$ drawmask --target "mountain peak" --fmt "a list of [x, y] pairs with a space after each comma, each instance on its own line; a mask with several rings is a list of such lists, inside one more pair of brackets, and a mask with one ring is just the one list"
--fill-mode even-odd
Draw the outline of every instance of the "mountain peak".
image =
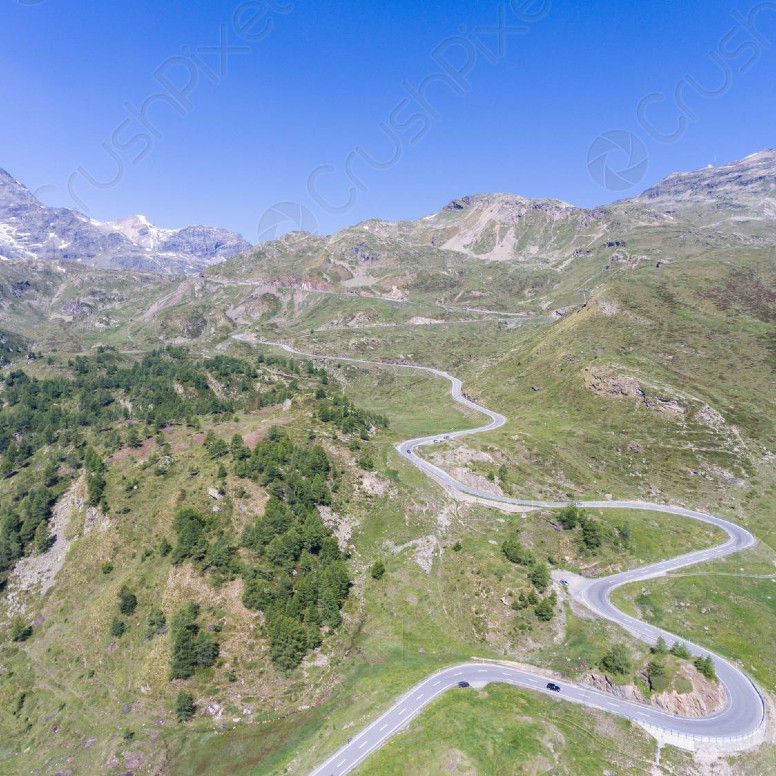
[[32, 193], [27, 188], [4, 169], [0, 167], [0, 212], [16, 206], [38, 204], [38, 202]]
[[541, 198], [533, 199], [516, 194], [495, 192], [469, 195], [453, 200], [446, 205], [441, 212], [449, 211], [454, 212], [471, 208], [493, 208], [505, 210], [510, 210], [516, 208], [527, 208], [545, 209], [554, 207], [560, 209], [576, 209], [574, 206], [561, 200]]
[[165, 241], [169, 238], [173, 231], [156, 227], [145, 215], [130, 215], [119, 219], [103, 223], [102, 226], [108, 230], [117, 232], [121, 234], [132, 242], [146, 249], [155, 250], [160, 249]]

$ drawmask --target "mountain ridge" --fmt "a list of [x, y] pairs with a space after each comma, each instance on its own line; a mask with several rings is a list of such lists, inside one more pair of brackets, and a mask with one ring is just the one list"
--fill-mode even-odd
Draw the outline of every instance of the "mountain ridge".
[[453, 255], [479, 261], [512, 263], [528, 268], [563, 268], [576, 258], [622, 242], [621, 232], [683, 222], [691, 230], [703, 229], [706, 236], [691, 233], [692, 240], [707, 240], [709, 229], [717, 238], [769, 244], [776, 242], [776, 150], [765, 149], [728, 164], [671, 174], [635, 197], [586, 209], [554, 198], [532, 199], [509, 193], [483, 193], [466, 195], [449, 201], [439, 211], [419, 218], [394, 222], [373, 218], [347, 227], [327, 236], [297, 230], [253, 247], [233, 231], [198, 225], [174, 229], [158, 227], [144, 216], [132, 215], [112, 221], [98, 222], [70, 209], [46, 207], [6, 171], [0, 169], [0, 257], [8, 260], [55, 259], [81, 262], [95, 267], [174, 274], [194, 274], [219, 264], [215, 274], [259, 273], [265, 278], [292, 273], [317, 281], [370, 286], [376, 269], [390, 263], [401, 264], [432, 256], [445, 263]]
[[656, 226], [680, 219], [692, 227], [710, 226], [726, 235], [740, 232], [739, 217], [741, 211], [748, 209], [758, 218], [766, 221], [767, 240], [776, 240], [771, 226], [776, 226], [776, 151], [766, 149], [725, 165], [672, 173], [637, 196], [594, 207], [582, 207], [554, 198], [529, 198], [509, 193], [477, 193], [452, 199], [438, 211], [415, 219], [390, 221], [374, 218], [346, 227], [330, 235], [321, 235], [300, 231], [290, 232], [274, 240], [258, 244], [250, 252], [251, 256], [271, 259], [314, 251], [321, 255], [344, 254], [346, 259], [355, 258], [358, 264], [369, 266], [380, 256], [390, 253], [399, 242], [407, 249], [427, 248], [453, 252], [476, 259], [515, 262], [530, 266], [562, 266], [575, 251], [590, 251], [605, 234], [618, 231], [620, 224], [638, 211], [640, 222]]

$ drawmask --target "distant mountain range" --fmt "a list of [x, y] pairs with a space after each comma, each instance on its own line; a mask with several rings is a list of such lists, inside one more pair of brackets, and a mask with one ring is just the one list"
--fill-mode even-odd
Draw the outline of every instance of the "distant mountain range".
[[4, 170], [0, 169], [0, 260], [51, 259], [74, 261], [101, 268], [150, 271], [167, 274], [190, 274], [247, 250], [252, 246], [239, 234], [210, 226], [190, 226], [180, 229], [165, 229], [154, 226], [143, 216], [130, 216], [116, 221], [98, 222], [75, 210], [49, 207], [40, 202], [27, 188]]
[[[23, 185], [0, 169], [0, 260], [51, 259], [79, 262], [93, 267], [173, 274], [195, 274], [214, 264], [222, 264], [212, 272], [235, 278], [296, 278], [320, 288], [341, 286], [402, 295], [409, 288], [427, 285], [426, 273], [460, 275], [465, 270], [452, 268], [463, 260], [473, 273], [472, 259], [503, 263], [519, 268], [561, 270], [589, 256], [597, 262], [622, 259], [625, 245], [653, 255], [660, 246], [670, 256], [707, 246], [776, 244], [776, 150], [765, 150], [726, 165], [673, 174], [636, 197], [594, 208], [580, 208], [555, 199], [528, 199], [512, 194], [477, 194], [453, 200], [436, 214], [396, 223], [373, 219], [325, 236], [297, 232], [252, 247], [241, 235], [214, 227], [191, 226], [176, 230], [158, 228], [142, 216], [131, 216], [115, 221], [97, 222], [74, 210], [46, 207]], [[682, 238], [667, 236], [680, 229]]]

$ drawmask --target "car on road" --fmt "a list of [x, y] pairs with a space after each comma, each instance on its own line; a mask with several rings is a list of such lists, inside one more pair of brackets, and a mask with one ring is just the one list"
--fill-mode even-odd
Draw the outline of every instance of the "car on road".
[[456, 685], [460, 688], [466, 688], [470, 687], [470, 686], [469, 682], [465, 681], [459, 681]]
[[548, 682], [546, 686], [546, 688], [554, 692], [560, 692], [561, 690], [560, 686], [552, 682]]
[[569, 584], [568, 580], [564, 579], [560, 579], [560, 584], [567, 587]]

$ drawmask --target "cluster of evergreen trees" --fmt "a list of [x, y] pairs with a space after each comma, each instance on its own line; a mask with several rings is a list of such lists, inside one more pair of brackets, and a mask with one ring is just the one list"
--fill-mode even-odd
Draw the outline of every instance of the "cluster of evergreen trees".
[[[167, 425], [206, 416], [230, 414], [242, 405], [275, 403], [291, 397], [300, 390], [297, 378], [301, 368], [293, 362], [261, 356], [254, 362], [222, 355], [202, 361], [191, 356], [185, 348], [168, 347], [153, 351], [128, 364], [115, 350], [103, 348], [91, 356], [78, 356], [70, 363], [72, 375], [39, 379], [20, 370], [11, 371], [3, 382], [3, 405], [0, 414], [0, 475], [8, 476], [24, 464], [42, 447], [58, 442], [61, 446], [80, 447], [92, 431], [112, 429], [117, 422], [129, 419], [157, 430]], [[267, 391], [257, 383], [261, 370], [268, 365], [280, 366], [291, 375], [288, 379], [261, 372], [265, 385], [275, 381]], [[326, 373], [309, 363], [305, 372], [322, 384]], [[212, 377], [222, 388], [218, 393], [210, 386]]]
[[201, 629], [198, 620], [199, 608], [196, 603], [191, 602], [177, 611], [172, 618], [171, 627], [171, 635], [172, 643], [170, 669], [170, 679], [187, 679], [194, 675], [198, 668], [205, 668], [213, 666], [219, 654], [219, 644], [214, 634], [207, 630]]
[[265, 440], [259, 441], [249, 457], [244, 457], [238, 450], [235, 471], [257, 479], [270, 493], [264, 515], [244, 530], [241, 544], [254, 553], [255, 561], [246, 568], [243, 601], [247, 607], [263, 611], [266, 616], [271, 658], [281, 668], [290, 669], [298, 665], [306, 652], [321, 644], [321, 626], [337, 627], [340, 622], [340, 611], [348, 593], [350, 581], [347, 565], [335, 539], [322, 520], [316, 506], [331, 503], [332, 466], [321, 446], [303, 447], [295, 444], [278, 429], [272, 429]]
[[[653, 692], [662, 692], [668, 689], [669, 684], [665, 658], [668, 654], [683, 660], [693, 660], [693, 665], [708, 681], [717, 681], [713, 660], [710, 655], [693, 657], [686, 644], [676, 641], [669, 650], [664, 638], [659, 637], [656, 643], [651, 648], [652, 658], [647, 664], [646, 673], [650, 688]], [[631, 656], [626, 646], [621, 643], [615, 643], [602, 655], [598, 663], [600, 668], [609, 674], [624, 680], [632, 672], [634, 665]]]
[[387, 428], [388, 420], [382, 415], [358, 408], [344, 396], [328, 394], [324, 389], [318, 389], [316, 396], [318, 400], [318, 418], [325, 423], [333, 423], [345, 434], [359, 435], [364, 440], [369, 439], [369, 432], [371, 428]]
[[189, 560], [203, 573], [209, 569], [224, 579], [233, 579], [244, 571], [237, 555], [237, 543], [230, 532], [214, 531], [211, 525], [212, 518], [204, 515], [196, 509], [186, 507], [178, 511], [174, 517], [173, 526], [176, 533], [176, 543], [171, 555], [172, 562], [177, 565]]
[[[48, 524], [54, 502], [82, 467], [87, 474], [88, 504], [106, 509], [106, 469], [104, 457], [125, 444], [133, 448], [142, 444], [143, 438], [168, 425], [184, 422], [195, 424], [204, 416], [226, 416], [241, 408], [251, 408], [281, 402], [298, 394], [302, 378], [321, 387], [329, 382], [325, 370], [315, 368], [312, 362], [300, 362], [280, 357], [260, 355], [254, 360], [221, 355], [199, 360], [183, 347], [164, 347], [132, 360], [107, 347], [87, 356], [77, 356], [67, 364], [69, 371], [42, 379], [17, 368], [9, 372], [0, 385], [2, 389], [0, 412], [0, 478], [20, 478], [13, 493], [0, 499], [0, 588], [18, 559], [29, 550], [45, 551], [51, 540]], [[45, 461], [40, 468], [30, 466], [35, 456], [45, 450]], [[224, 546], [214, 548], [214, 561], [224, 562]]]
[[[300, 362], [277, 356], [259, 354], [255, 365], [244, 359], [221, 355], [205, 360], [204, 365], [219, 382], [229, 384], [235, 396], [239, 397], [250, 398], [250, 407], [255, 408], [272, 406], [293, 398], [300, 393], [300, 377], [305, 376], [323, 384], [328, 383], [328, 376], [325, 369], [316, 369], [311, 361]], [[261, 379], [261, 385], [257, 385], [257, 379]]]
[[501, 547], [502, 553], [512, 563], [526, 567], [527, 571], [527, 578], [531, 583], [534, 589], [530, 590], [528, 594], [522, 591], [512, 604], [512, 608], [518, 611], [531, 607], [539, 620], [548, 621], [552, 619], [557, 598], [554, 591], [541, 599], [536, 593], [544, 593], [550, 585], [550, 573], [546, 562], [538, 561], [533, 552], [522, 544], [519, 537], [519, 529], [516, 528], [513, 534], [504, 540]]
[[230, 445], [213, 433], [207, 433], [203, 444], [212, 458], [230, 460], [235, 476], [253, 479], [266, 488], [269, 496], [263, 515], [245, 528], [239, 543], [251, 553], [249, 561], [240, 558], [236, 541], [230, 534], [216, 530], [217, 519], [188, 507], [177, 511], [173, 523], [177, 541], [170, 557], [175, 564], [190, 560], [202, 571], [210, 569], [229, 579], [241, 574], [244, 579], [243, 603], [246, 607], [265, 612], [271, 658], [282, 669], [293, 669], [308, 651], [320, 645], [324, 627], [335, 628], [340, 624], [340, 612], [351, 584], [346, 561], [331, 531], [324, 523], [316, 506], [332, 504], [332, 488], [337, 488], [336, 472], [321, 445], [297, 444], [279, 428], [272, 427], [265, 438], [258, 441], [253, 449], [248, 448], [239, 434], [234, 434]]
[[[583, 547], [593, 552], [601, 546], [607, 534], [604, 524], [588, 515], [586, 511], [574, 504], [570, 504], [558, 511], [558, 518], [561, 525], [565, 530], [574, 530], [578, 525], [581, 530], [580, 540]], [[620, 539], [626, 542], [629, 538], [629, 531], [625, 527], [619, 531]]]
[[[118, 609], [120, 614], [124, 617], [130, 617], [135, 613], [138, 603], [137, 598], [133, 592], [126, 585], [122, 585], [117, 595], [118, 599]], [[125, 620], [118, 616], [114, 616], [111, 622], [109, 630], [110, 634], [114, 638], [120, 638], [126, 631], [126, 624]]]

